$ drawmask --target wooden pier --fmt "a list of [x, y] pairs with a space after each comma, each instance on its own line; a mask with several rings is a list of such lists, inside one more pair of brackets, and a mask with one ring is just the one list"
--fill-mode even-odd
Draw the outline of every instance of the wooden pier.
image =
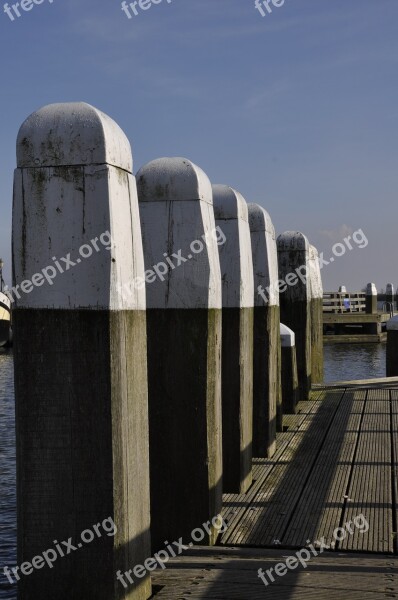
[[[230, 494], [224, 496], [223, 516], [228, 528], [218, 541], [218, 548], [191, 548], [184, 556], [171, 562], [166, 570], [154, 572], [154, 580], [157, 600], [194, 599], [224, 600], [254, 598], [340, 598], [345, 591], [348, 598], [398, 598], [397, 543], [398, 445], [398, 378], [355, 382], [343, 382], [326, 386], [316, 386], [309, 401], [299, 403], [297, 414], [284, 417], [284, 431], [277, 437], [277, 451], [272, 459], [254, 459], [253, 483], [247, 494]], [[296, 551], [324, 537], [330, 549], [309, 562], [306, 569], [300, 567], [287, 573], [265, 588], [257, 573], [259, 568], [268, 569]], [[370, 526], [363, 534], [358, 529], [339, 543], [333, 533], [362, 513]]]
[[387, 341], [387, 334], [385, 330], [385, 324], [394, 314], [392, 304], [386, 302], [381, 311], [377, 310], [377, 295], [376, 303], [372, 305], [366, 292], [324, 292], [323, 297], [323, 325], [324, 331], [323, 340], [325, 344], [338, 343], [378, 343]]

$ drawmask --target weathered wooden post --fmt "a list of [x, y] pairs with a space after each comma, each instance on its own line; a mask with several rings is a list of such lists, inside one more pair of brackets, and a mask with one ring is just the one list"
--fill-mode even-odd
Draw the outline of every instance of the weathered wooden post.
[[377, 314], [377, 289], [374, 283], [369, 283], [368, 285], [367, 283], [366, 294], [366, 313], [371, 314]]
[[31, 115], [20, 128], [17, 144], [17, 164], [14, 183], [13, 233], [14, 310], [16, 419], [17, 423], [18, 562], [20, 566], [19, 599], [24, 600], [80, 598], [145, 600], [152, 594], [148, 574], [126, 587], [116, 577], [150, 556], [149, 479], [145, 299], [145, 290], [136, 290], [126, 301], [119, 295], [117, 287], [144, 273], [144, 266], [139, 215], [130, 144], [119, 126], [104, 114], [86, 103], [50, 104]]
[[[376, 287], [374, 283], [368, 283], [366, 290], [366, 297], [365, 301], [366, 309], [366, 313], [374, 315], [377, 315], [378, 310], [377, 305], [378, 300], [377, 291]], [[371, 335], [381, 335], [381, 322], [378, 321], [365, 324], [363, 328], [365, 332]]]
[[309, 250], [310, 277], [311, 295], [311, 383], [321, 383], [323, 380], [323, 290], [318, 251], [314, 246], [310, 245]]
[[278, 263], [275, 230], [269, 215], [261, 206], [251, 203], [248, 207], [253, 262], [254, 284], [254, 337], [253, 384], [253, 457], [271, 457], [275, 452], [276, 442], [277, 417], [282, 420], [281, 368], [278, 359], [280, 342], [279, 335], [280, 315], [278, 281]]
[[225, 185], [213, 185], [213, 200], [216, 226], [220, 228], [226, 239], [225, 243], [219, 246], [222, 287], [222, 377], [223, 481], [223, 490], [227, 493], [245, 493], [252, 483], [253, 398], [253, 310], [254, 298], [253, 265], [247, 204], [240, 193]]
[[398, 316], [396, 316], [387, 321], [387, 341], [386, 364], [386, 377], [398, 377]]
[[[221, 278], [217, 245], [225, 242], [222, 232], [215, 229], [211, 184], [204, 171], [185, 158], [163, 158], [152, 161], [139, 170], [137, 180], [146, 270], [150, 433], [152, 544], [153, 552], [163, 547], [165, 540], [191, 539], [191, 532], [217, 515], [221, 511], [222, 499], [221, 340]], [[212, 525], [201, 540], [203, 544], [213, 544], [217, 536], [217, 529]]]
[[279, 289], [280, 293], [281, 321], [294, 331], [296, 339], [297, 358], [299, 385], [299, 400], [308, 400], [311, 386], [311, 295], [310, 280], [309, 249], [309, 241], [302, 233], [289, 231], [280, 235], [277, 239], [279, 274], [280, 282]]
[[395, 308], [395, 294], [394, 287], [392, 283], [387, 283], [386, 288], [386, 302], [390, 304], [391, 311], [394, 312]]
[[281, 323], [280, 326], [280, 340], [282, 352], [282, 392], [283, 412], [289, 414], [295, 414], [297, 411], [297, 405], [299, 398], [297, 366], [295, 335], [293, 331], [285, 325]]

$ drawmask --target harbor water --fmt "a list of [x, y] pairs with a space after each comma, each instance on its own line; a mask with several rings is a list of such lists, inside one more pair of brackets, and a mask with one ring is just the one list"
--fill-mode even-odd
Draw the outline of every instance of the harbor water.
[[[9, 583], [3, 572], [4, 565], [11, 567], [16, 565], [16, 502], [15, 477], [15, 452], [13, 366], [12, 351], [0, 351], [0, 600], [16, 600], [16, 588]], [[357, 345], [344, 344], [336, 345], [326, 345], [324, 349], [325, 365], [324, 378], [325, 382], [385, 377], [386, 344], [373, 344]]]
[[13, 361], [11, 351], [0, 350], [0, 599], [16, 600], [16, 589], [8, 581], [3, 572], [4, 566], [16, 566], [16, 497], [15, 474], [15, 416], [13, 374]]

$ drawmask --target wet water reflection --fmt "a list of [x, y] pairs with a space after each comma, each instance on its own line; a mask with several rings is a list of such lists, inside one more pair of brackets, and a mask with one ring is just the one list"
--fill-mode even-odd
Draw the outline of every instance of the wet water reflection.
[[325, 364], [324, 373], [324, 378], [325, 382], [347, 380], [368, 379], [382, 377], [386, 377], [386, 344], [382, 343], [380, 344], [341, 344], [335, 345], [333, 344], [324, 346], [324, 360]]

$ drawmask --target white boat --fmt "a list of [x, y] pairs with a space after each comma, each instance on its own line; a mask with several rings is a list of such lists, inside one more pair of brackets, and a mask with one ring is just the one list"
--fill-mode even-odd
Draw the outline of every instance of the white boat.
[[11, 302], [7, 295], [3, 293], [4, 285], [2, 274], [3, 262], [0, 258], [0, 347], [7, 345], [11, 340]]
[[5, 346], [10, 341], [11, 335], [11, 303], [8, 297], [4, 293], [0, 292], [0, 347]]

